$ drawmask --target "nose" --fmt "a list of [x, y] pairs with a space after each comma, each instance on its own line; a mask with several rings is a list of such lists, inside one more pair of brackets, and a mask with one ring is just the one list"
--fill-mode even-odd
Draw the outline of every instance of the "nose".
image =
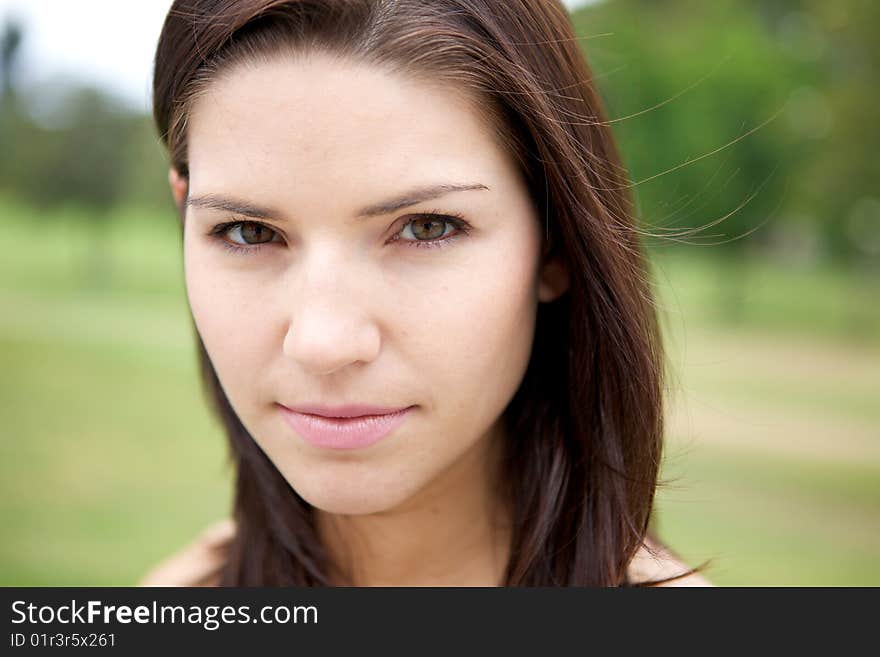
[[381, 335], [378, 325], [371, 316], [369, 301], [371, 296], [362, 287], [364, 279], [353, 272], [345, 273], [338, 267], [329, 266], [326, 262], [319, 273], [314, 270], [294, 284], [288, 300], [290, 318], [283, 344], [284, 353], [310, 374], [318, 376], [331, 374], [356, 362], [370, 362], [377, 357], [381, 344]]

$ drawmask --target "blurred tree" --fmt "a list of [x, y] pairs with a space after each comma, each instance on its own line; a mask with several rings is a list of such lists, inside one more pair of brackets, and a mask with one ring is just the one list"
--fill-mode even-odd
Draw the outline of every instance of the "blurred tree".
[[64, 207], [79, 211], [74, 215], [87, 219], [92, 229], [89, 251], [83, 255], [83, 273], [90, 286], [103, 286], [113, 275], [112, 253], [108, 241], [112, 221], [119, 207], [125, 205], [168, 209], [164, 158], [148, 117], [132, 111], [100, 90], [73, 85], [64, 80], [54, 80], [44, 87], [32, 88], [15, 103], [25, 111], [17, 111], [8, 105], [3, 112], [3, 147], [0, 153], [0, 194], [17, 197], [34, 208], [33, 217], [43, 222], [48, 217], [67, 216], [53, 211]]
[[18, 56], [23, 38], [23, 29], [20, 24], [8, 16], [5, 20], [0, 41], [0, 91], [3, 97], [3, 102], [7, 103], [12, 96], [14, 86], [13, 79]]
[[[605, 35], [583, 41], [635, 187], [640, 216], [646, 229], [660, 236], [651, 246], [710, 245], [713, 257], [729, 257], [744, 265], [739, 274], [728, 277], [720, 291], [730, 316], [742, 308], [747, 259], [757, 252], [804, 263], [824, 258], [848, 259], [869, 250], [858, 243], [880, 244], [880, 217], [873, 217], [880, 164], [874, 155], [880, 147], [880, 127], [876, 109], [880, 92], [880, 42], [875, 35], [880, 22], [880, 4], [869, 0], [842, 0], [832, 3], [815, 0], [719, 0], [709, 3], [693, 0], [610, 0], [580, 9], [573, 17], [578, 36]], [[692, 231], [674, 239], [675, 231]]]
[[[634, 180], [652, 179], [636, 186], [644, 219], [649, 226], [693, 228], [711, 222], [747, 203], [706, 235], [706, 241], [728, 240], [725, 250], [742, 247], [744, 242], [783, 243], [811, 234], [826, 255], [847, 258], [857, 251], [848, 219], [858, 201], [875, 197], [880, 164], [873, 154], [880, 148], [880, 126], [876, 110], [880, 88], [880, 42], [875, 35], [880, 22], [880, 4], [869, 0], [843, 0], [829, 4], [820, 0], [733, 1], [699, 2], [695, 0], [612, 0], [580, 10], [574, 17], [579, 34], [613, 33], [610, 38], [585, 41], [613, 117], [630, 117], [613, 124]], [[758, 131], [726, 145], [759, 125]], [[736, 239], [756, 229], [747, 239]]]
[[2, 163], [6, 158], [2, 153], [8, 149], [16, 128], [16, 110], [14, 94], [14, 76], [20, 53], [21, 44], [23, 40], [23, 27], [10, 17], [6, 17], [3, 22], [2, 33], [0, 37], [0, 191], [2, 191], [2, 185], [4, 170]]
[[113, 211], [118, 205], [135, 203], [142, 206], [167, 208], [164, 158], [149, 118], [131, 110], [101, 90], [71, 85], [63, 80], [54, 80], [45, 86], [30, 90], [24, 102], [28, 113], [10, 118], [15, 128], [7, 136], [0, 159], [0, 191], [16, 196], [43, 210], [70, 204], [86, 209], [97, 219]]
[[632, 176], [645, 225], [659, 234], [698, 228], [724, 218], [720, 224], [686, 238], [695, 243], [723, 243], [726, 251], [745, 247], [747, 235], [773, 213], [780, 200], [779, 176], [772, 178], [783, 163], [785, 132], [773, 118], [786, 105], [786, 82], [793, 74], [776, 55], [772, 37], [758, 15], [733, 2], [711, 2], [618, 0], [585, 9], [578, 19], [579, 33], [613, 32], [611, 39], [587, 43], [624, 157]]

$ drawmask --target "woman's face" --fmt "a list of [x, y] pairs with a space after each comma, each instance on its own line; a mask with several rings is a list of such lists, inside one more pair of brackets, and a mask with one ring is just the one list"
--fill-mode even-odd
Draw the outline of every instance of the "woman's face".
[[[228, 399], [246, 428], [295, 490], [313, 506], [332, 513], [359, 514], [396, 509], [476, 455], [487, 453], [492, 436], [499, 437], [500, 416], [522, 380], [531, 350], [537, 303], [561, 294], [558, 271], [540, 267], [543, 230], [513, 161], [500, 149], [489, 127], [461, 95], [361, 64], [316, 56], [237, 66], [215, 80], [193, 104], [188, 127], [190, 174], [184, 236], [186, 285], [195, 322]], [[408, 410], [393, 427], [378, 420], [326, 420], [292, 413], [285, 408], [328, 413], [346, 404]], [[375, 443], [377, 425], [392, 430]]]

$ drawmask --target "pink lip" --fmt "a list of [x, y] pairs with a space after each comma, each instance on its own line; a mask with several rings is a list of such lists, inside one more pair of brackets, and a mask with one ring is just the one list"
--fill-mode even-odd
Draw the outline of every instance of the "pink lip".
[[351, 405], [339, 407], [298, 406], [294, 409], [279, 405], [283, 418], [299, 436], [314, 446], [331, 449], [354, 449], [367, 447], [379, 441], [404, 422], [412, 406], [400, 409], [393, 409]]

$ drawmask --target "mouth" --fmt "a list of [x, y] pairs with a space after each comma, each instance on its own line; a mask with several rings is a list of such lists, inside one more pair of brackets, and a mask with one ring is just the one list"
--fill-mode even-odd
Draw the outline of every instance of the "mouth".
[[389, 407], [361, 404], [349, 404], [337, 406], [327, 406], [315, 404], [301, 404], [289, 407], [289, 410], [304, 414], [320, 416], [330, 418], [353, 418], [357, 417], [386, 415], [396, 413], [405, 410], [409, 407]]
[[399, 408], [388, 408], [372, 406], [354, 405], [335, 407], [324, 407], [301, 405], [291, 408], [278, 404], [283, 418], [296, 434], [309, 444], [320, 448], [338, 450], [348, 450], [365, 448], [382, 440], [405, 422], [414, 406]]

